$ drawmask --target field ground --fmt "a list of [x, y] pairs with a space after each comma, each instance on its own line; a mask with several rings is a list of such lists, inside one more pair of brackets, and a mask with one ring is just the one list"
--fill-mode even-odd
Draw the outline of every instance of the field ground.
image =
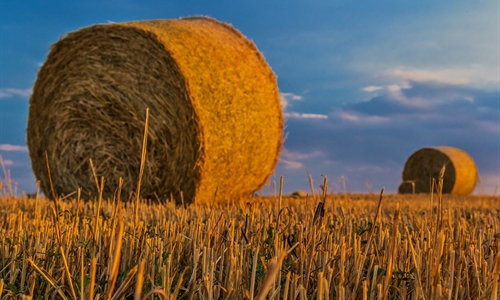
[[59, 200], [56, 205], [53, 200], [0, 197], [0, 298], [44, 299], [369, 299], [498, 299], [500, 266], [500, 198], [483, 196], [462, 197], [430, 195], [385, 195], [379, 205], [379, 195], [330, 195], [325, 198], [324, 214], [314, 212], [321, 199], [305, 198], [301, 199], [283, 198], [281, 202], [275, 197], [254, 197], [229, 205], [176, 207], [172, 204], [127, 203], [118, 205], [107, 201], [86, 202], [74, 200]]

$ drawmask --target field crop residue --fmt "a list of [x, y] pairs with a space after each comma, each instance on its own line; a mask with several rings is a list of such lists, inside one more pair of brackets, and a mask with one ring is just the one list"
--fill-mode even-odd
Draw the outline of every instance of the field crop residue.
[[0, 198], [0, 289], [3, 299], [8, 295], [34, 298], [127, 299], [135, 295], [135, 299], [497, 299], [500, 268], [500, 201], [498, 197], [476, 196], [386, 195], [381, 198], [377, 195], [328, 195], [324, 200], [324, 213], [315, 213], [320, 199], [306, 198], [302, 199], [266, 197], [252, 197], [227, 205], [191, 205], [186, 208], [176, 206], [172, 203], [152, 204], [146, 202], [117, 204], [111, 201], [94, 201], [34, 199], [6, 197]]

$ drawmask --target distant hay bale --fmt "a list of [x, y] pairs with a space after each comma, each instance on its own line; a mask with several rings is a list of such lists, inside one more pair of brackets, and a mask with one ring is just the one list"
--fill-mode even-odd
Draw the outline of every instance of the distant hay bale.
[[96, 186], [89, 160], [93, 160], [98, 177], [106, 180], [103, 196], [108, 199], [114, 195], [120, 177], [124, 179], [122, 197], [125, 201], [136, 189], [139, 174], [146, 107], [150, 112], [146, 163], [141, 186], [141, 197], [164, 200], [172, 195], [179, 204], [182, 195], [185, 202], [212, 202], [214, 198], [227, 200], [250, 194], [264, 185], [276, 165], [282, 142], [283, 118], [275, 76], [256, 46], [231, 26], [206, 17], [193, 17], [175, 20], [141, 21], [90, 26], [68, 34], [52, 46], [46, 61], [40, 69], [30, 101], [27, 131], [27, 140], [34, 173], [45, 195], [51, 195], [44, 153], [48, 151], [53, 185], [57, 195], [69, 194], [82, 187], [83, 193], [96, 195]]
[[410, 156], [406, 162], [402, 174], [403, 182], [399, 187], [399, 193], [403, 194], [410, 193], [430, 193], [430, 189], [433, 177], [437, 183], [441, 169], [446, 163], [443, 185], [443, 193], [448, 193], [458, 195], [468, 195], [472, 193], [476, 185], [478, 175], [474, 160], [465, 152], [456, 148], [442, 146], [442, 147], [423, 148], [417, 151]]
[[412, 182], [407, 181], [401, 183], [398, 188], [398, 192], [401, 194], [412, 194], [416, 193], [415, 186], [415, 182], [411, 181]]
[[292, 198], [306, 198], [308, 195], [307, 191], [299, 190], [294, 192], [291, 195]]

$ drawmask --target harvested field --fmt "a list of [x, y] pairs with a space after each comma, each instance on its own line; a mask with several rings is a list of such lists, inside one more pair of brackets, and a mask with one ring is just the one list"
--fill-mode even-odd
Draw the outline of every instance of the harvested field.
[[314, 212], [319, 200], [309, 196], [302, 199], [265, 197], [254, 197], [227, 205], [213, 205], [195, 204], [185, 208], [170, 203], [158, 204], [138, 203], [138, 209], [134, 209], [134, 203], [114, 203], [106, 201], [86, 202], [74, 200], [20, 199], [5, 196], [0, 199], [0, 289], [3, 299], [18, 295], [28, 295], [33, 298], [80, 299], [137, 299], [497, 299], [500, 269], [500, 199], [496, 197], [437, 195], [386, 195], [379, 204], [378, 195], [345, 195], [326, 196], [323, 216]]

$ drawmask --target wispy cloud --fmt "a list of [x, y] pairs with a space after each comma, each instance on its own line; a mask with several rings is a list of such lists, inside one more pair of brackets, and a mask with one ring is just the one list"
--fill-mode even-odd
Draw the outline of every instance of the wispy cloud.
[[286, 110], [290, 103], [290, 101], [299, 101], [303, 100], [303, 98], [302, 96], [291, 93], [287, 93], [283, 92], [284, 93], [280, 93], [280, 97], [282, 106], [282, 109]]
[[306, 119], [328, 119], [328, 116], [323, 114], [304, 113], [292, 112], [287, 112], [283, 115], [287, 118]]
[[473, 78], [467, 78], [471, 76], [471, 70], [468, 70], [468, 72], [464, 72], [464, 70], [450, 69], [431, 70], [419, 69], [396, 69], [387, 71], [388, 76], [397, 78], [405, 81], [424, 82], [432, 82], [441, 84], [454, 85], [463, 85], [469, 83]]
[[340, 110], [337, 112], [337, 116], [341, 119], [351, 121], [359, 121], [359, 117], [356, 115], [352, 113], [343, 111], [344, 110]]
[[282, 165], [283, 163], [284, 168], [290, 170], [295, 170], [299, 169], [303, 167], [303, 164], [300, 162], [287, 160], [285, 159], [280, 159], [279, 161]]
[[0, 88], [0, 98], [9, 98], [18, 97], [25, 98], [30, 97], [31, 93], [32, 93], [32, 89], [25, 89], [7, 88]]
[[14, 165], [14, 162], [11, 160], [3, 160], [3, 164], [6, 166], [10, 166]]
[[300, 169], [304, 167], [303, 161], [314, 159], [326, 155], [321, 151], [301, 152], [295, 151], [291, 151], [285, 148], [281, 154], [280, 158], [280, 162], [285, 169], [291, 170], [295, 170]]
[[397, 103], [402, 106], [410, 108], [422, 109], [426, 110], [433, 107], [447, 103], [454, 102], [458, 100], [466, 101], [472, 104], [477, 96], [473, 95], [479, 91], [477, 89], [457, 84], [458, 81], [433, 78], [433, 76], [426, 77], [428, 81], [423, 78], [419, 79], [417, 75], [411, 80], [406, 77], [401, 80], [394, 78], [392, 79], [396, 81], [387, 85], [379, 86], [375, 89], [370, 86], [361, 90], [371, 93], [372, 97], [371, 101], [378, 97], [383, 97], [385, 102]]
[[391, 118], [374, 115], [366, 115], [353, 112], [350, 112], [339, 109], [340, 110], [336, 111], [334, 115], [338, 118], [342, 120], [353, 122], [374, 123], [382, 123], [389, 122]]
[[324, 152], [320, 151], [313, 151], [304, 153], [304, 152], [291, 151], [287, 149], [284, 149], [281, 155], [283, 157], [290, 160], [304, 160], [319, 157], [324, 156]]
[[13, 145], [9, 144], [0, 144], [0, 151], [12, 151], [23, 152], [27, 152], [28, 150], [26, 146]]
[[394, 101], [398, 102], [406, 106], [413, 107], [424, 107], [428, 105], [428, 99], [424, 98], [416, 97], [408, 97], [404, 92], [405, 89], [409, 89], [412, 87], [409, 82], [404, 82], [401, 84], [393, 84], [386, 87], [388, 93], [390, 98]]
[[[490, 121], [479, 120], [481, 121], [477, 121], [477, 127], [481, 129], [488, 132], [497, 133], [500, 137], [500, 122]], [[499, 116], [500, 118], [500, 113]]]
[[368, 86], [366, 87], [365, 87], [361, 90], [368, 92], [372, 92], [377, 91], [385, 88], [383, 87], [385, 86]]
[[305, 113], [290, 111], [289, 110], [292, 101], [300, 101], [304, 100], [303, 96], [292, 93], [280, 93], [281, 102], [282, 104], [282, 108], [284, 112], [284, 117], [288, 118], [301, 119], [327, 119], [328, 117], [327, 115], [321, 114], [309, 113]]

